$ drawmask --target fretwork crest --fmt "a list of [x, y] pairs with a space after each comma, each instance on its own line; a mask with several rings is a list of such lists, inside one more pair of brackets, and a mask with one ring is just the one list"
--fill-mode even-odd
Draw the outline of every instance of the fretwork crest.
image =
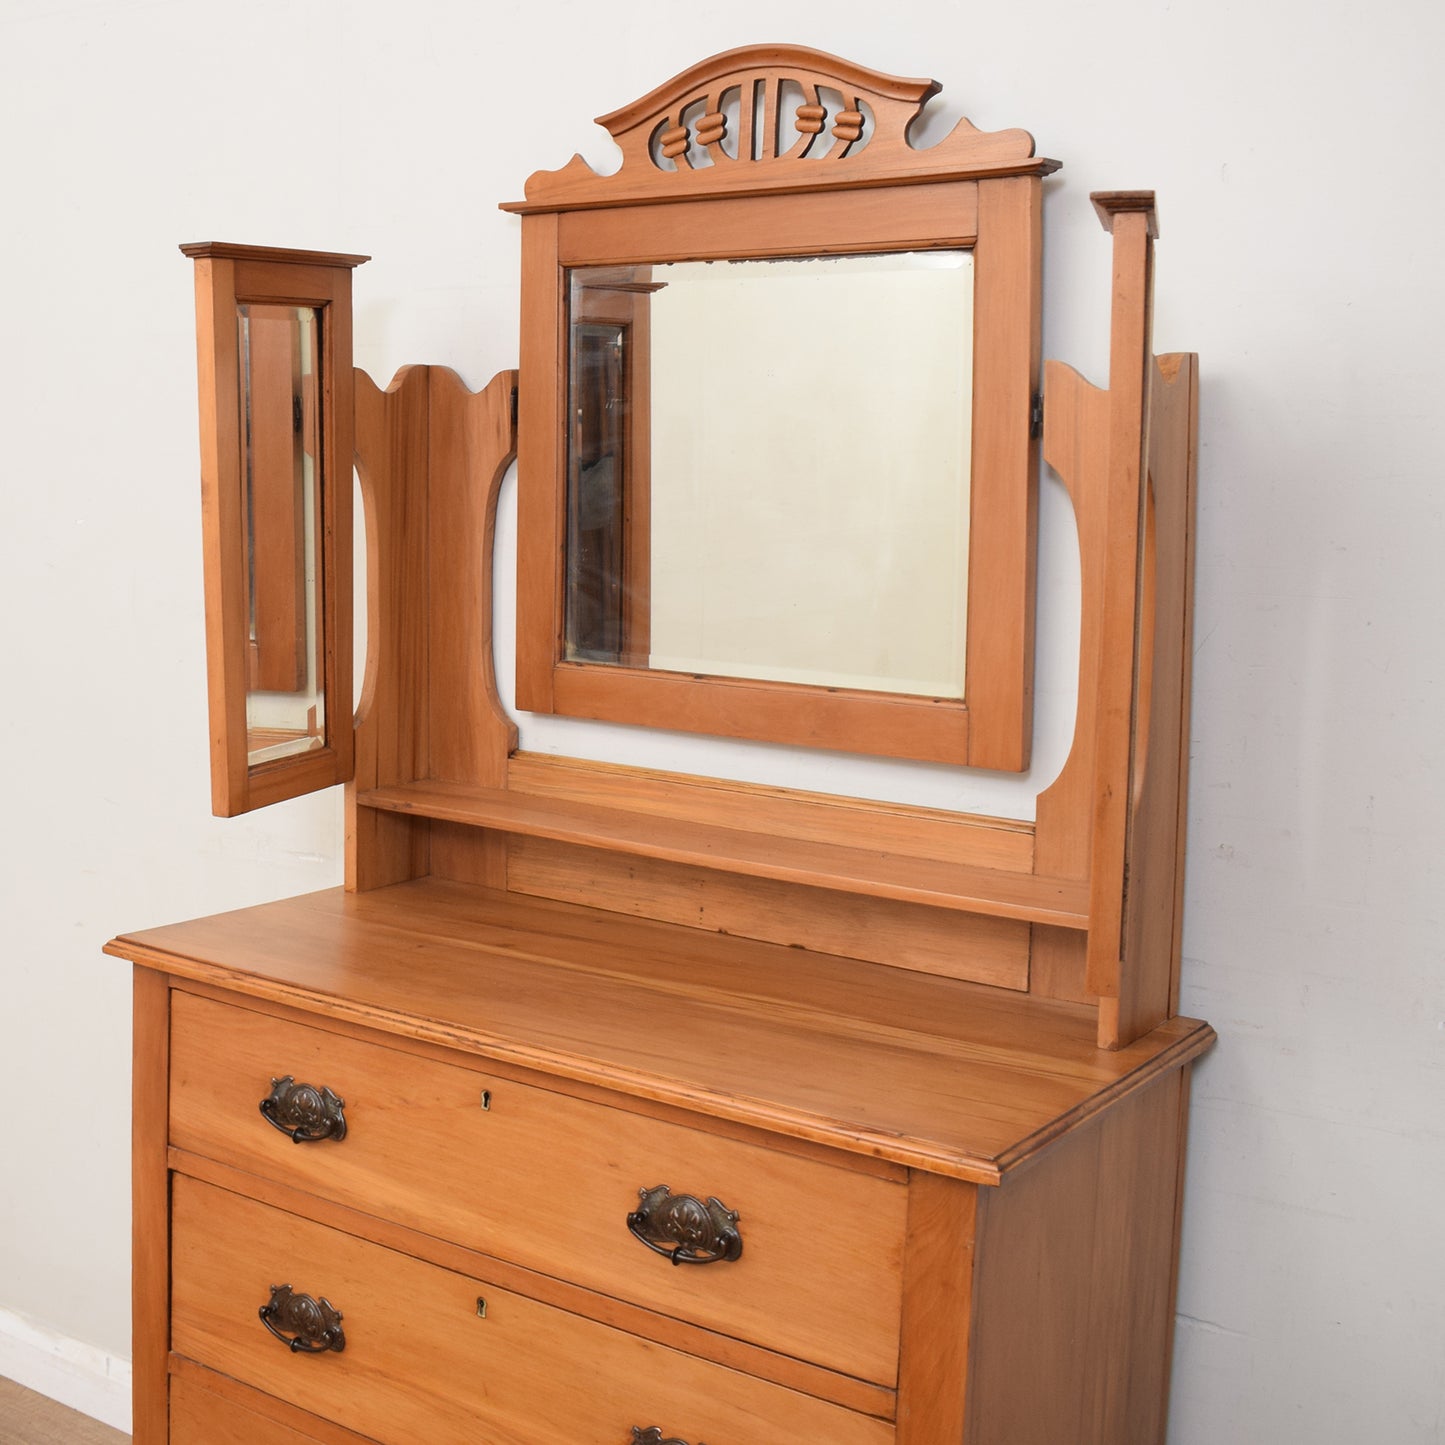
[[729, 51], [690, 68], [631, 104], [598, 119], [622, 150], [622, 166], [612, 175], [600, 176], [578, 156], [561, 171], [536, 173], [527, 184], [528, 204], [568, 206], [667, 198], [672, 195], [812, 187], [844, 173], [855, 183], [1052, 170], [1055, 163], [1034, 159], [1034, 139], [1021, 129], [984, 133], [964, 118], [944, 140], [923, 150], [912, 145], [909, 132], [939, 85], [934, 80], [894, 77], [815, 50], [792, 46], [754, 46]]
[[[839, 91], [816, 76], [788, 77], [774, 71], [723, 78], [702, 95], [683, 99], [652, 127], [648, 149], [653, 164], [663, 170], [742, 162], [796, 161], [811, 157], [837, 161], [866, 146], [876, 129], [873, 107], [854, 91]], [[920, 106], [910, 108], [915, 116]]]

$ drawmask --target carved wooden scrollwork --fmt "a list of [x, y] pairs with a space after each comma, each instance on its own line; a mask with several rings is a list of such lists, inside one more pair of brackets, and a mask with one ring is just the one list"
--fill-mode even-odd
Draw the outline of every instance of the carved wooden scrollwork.
[[797, 46], [752, 46], [725, 52], [690, 68], [635, 102], [598, 119], [622, 149], [623, 165], [613, 176], [599, 176], [578, 156], [560, 171], [535, 173], [526, 186], [527, 202], [514, 209], [632, 201], [713, 192], [754, 192], [826, 183], [826, 172], [811, 173], [798, 162], [846, 163], [860, 181], [902, 180], [925, 176], [1048, 173], [1057, 163], [1035, 158], [1033, 138], [1021, 129], [984, 133], [964, 118], [939, 145], [915, 150], [908, 137], [911, 126], [940, 86], [933, 80], [895, 77], [821, 52]]
[[[870, 118], [880, 113], [884, 121], [895, 121], [899, 139], [937, 85], [930, 81], [895, 81], [876, 72], [861, 72], [868, 80], [898, 86], [896, 97], [862, 81], [859, 68], [832, 61], [834, 69], [801, 63], [802, 58], [787, 68], [773, 61], [774, 52], [753, 50], [731, 53], [740, 62], [724, 73], [696, 79], [707, 86], [701, 95], [682, 89], [663, 115], [652, 122], [649, 152], [654, 166], [670, 160], [678, 168], [715, 164], [820, 158], [843, 160], [859, 142]], [[658, 92], [600, 121], [620, 140], [641, 106], [645, 123]], [[702, 113], [689, 123], [687, 117], [701, 108]], [[817, 140], [827, 132], [833, 143]], [[690, 71], [673, 85], [693, 75]]]

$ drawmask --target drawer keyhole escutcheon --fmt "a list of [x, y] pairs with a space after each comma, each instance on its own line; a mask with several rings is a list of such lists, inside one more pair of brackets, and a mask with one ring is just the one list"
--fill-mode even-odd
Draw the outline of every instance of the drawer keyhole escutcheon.
[[626, 1218], [627, 1228], [639, 1241], [674, 1264], [706, 1264], [736, 1261], [742, 1253], [742, 1238], [737, 1226], [740, 1215], [713, 1196], [705, 1201], [690, 1195], [673, 1196], [668, 1185], [639, 1189], [640, 1206]]
[[296, 1353], [343, 1352], [346, 1338], [341, 1326], [342, 1314], [326, 1299], [296, 1293], [289, 1284], [271, 1286], [271, 1300], [259, 1308], [259, 1317], [270, 1333]]
[[258, 1104], [260, 1111], [270, 1124], [298, 1144], [316, 1142], [328, 1139], [339, 1141], [345, 1138], [347, 1129], [344, 1111], [344, 1101], [328, 1088], [296, 1082], [292, 1075], [272, 1079], [272, 1092]]
[[492, 1093], [490, 1089], [482, 1089], [480, 1097], [481, 1108], [485, 1111], [490, 1111], [492, 1102]]
[[484, 1297], [478, 1296], [476, 1303], [476, 1314], [478, 1318], [483, 1319], [487, 1318], [487, 1302]]

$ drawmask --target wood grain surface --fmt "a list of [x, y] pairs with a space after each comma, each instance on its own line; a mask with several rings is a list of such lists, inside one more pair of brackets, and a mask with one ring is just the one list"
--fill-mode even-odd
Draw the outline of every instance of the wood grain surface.
[[66, 1407], [43, 1395], [25, 1388], [12, 1380], [0, 1376], [0, 1439], [8, 1445], [125, 1445], [132, 1438], [123, 1432]]
[[[620, 1298], [890, 1387], [896, 1374], [900, 1268], [907, 1204], [900, 1184], [404, 1053], [374, 1041], [352, 1039], [175, 991], [170, 1135], [175, 1146], [396, 1221], [425, 1233]], [[678, 1195], [716, 1197], [737, 1213], [745, 1249], [737, 1261], [677, 1269], [630, 1236], [625, 1220], [644, 1190], [664, 1182]], [[348, 1132], [344, 1138], [297, 1149], [256, 1107], [282, 1073], [344, 1098]], [[827, 1228], [820, 1228], [818, 1202], [826, 1200]]]
[[[174, 1182], [173, 1345], [178, 1354], [389, 1445], [414, 1445], [420, 1434], [436, 1445], [530, 1445], [537, 1440], [627, 1439], [630, 1427], [657, 1424], [690, 1439], [796, 1439], [842, 1445], [890, 1445], [893, 1425], [648, 1342], [494, 1286], [490, 1281], [447, 1270], [179, 1175]], [[293, 1353], [255, 1318], [276, 1284], [326, 1300], [342, 1315], [345, 1350], [312, 1356]], [[418, 1429], [417, 1398], [426, 1399], [426, 1426]]]
[[420, 880], [360, 895], [333, 890], [119, 938], [107, 950], [181, 976], [573, 1079], [958, 1178], [986, 1184], [1101, 1108], [1208, 1048], [1214, 1033], [1198, 1021], [1175, 1018], [1125, 1050], [1098, 1050], [1092, 1009], [807, 952], [433, 880]]

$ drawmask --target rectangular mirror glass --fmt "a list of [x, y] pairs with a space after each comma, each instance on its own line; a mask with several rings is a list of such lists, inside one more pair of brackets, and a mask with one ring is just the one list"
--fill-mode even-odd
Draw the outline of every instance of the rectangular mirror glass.
[[973, 256], [958, 249], [874, 254], [582, 267], [568, 271], [569, 401], [564, 660], [952, 699], [964, 697], [969, 547], [973, 300]]
[[247, 757], [250, 765], [307, 752], [325, 746], [324, 659], [320, 626], [320, 490], [321, 443], [317, 394], [320, 318], [316, 308], [242, 302], [237, 307], [237, 341], [240, 382], [247, 644]]

